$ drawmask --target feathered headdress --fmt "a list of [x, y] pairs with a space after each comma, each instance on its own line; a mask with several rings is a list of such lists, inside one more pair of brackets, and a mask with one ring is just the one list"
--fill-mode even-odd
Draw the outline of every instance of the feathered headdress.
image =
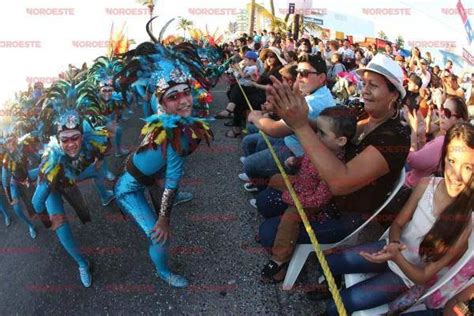
[[173, 20], [168, 21], [161, 31], [159, 38], [155, 38], [151, 30], [151, 23], [157, 17], [153, 17], [147, 24], [146, 28], [149, 35], [153, 42], [146, 42], [141, 44], [135, 49], [130, 51], [124, 55], [125, 65], [122, 70], [116, 77], [123, 95], [131, 88], [143, 97], [147, 95], [153, 98], [151, 102], [159, 103], [161, 97], [164, 91], [177, 84], [184, 83], [191, 85], [193, 81], [198, 81], [202, 87], [207, 88], [209, 84], [205, 76], [202, 64], [194, 46], [189, 43], [182, 43], [176, 46], [170, 47], [163, 46], [160, 42], [166, 28]]

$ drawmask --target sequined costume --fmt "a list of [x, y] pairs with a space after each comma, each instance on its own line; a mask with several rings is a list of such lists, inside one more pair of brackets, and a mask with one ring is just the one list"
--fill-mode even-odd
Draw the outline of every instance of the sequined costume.
[[[3, 157], [2, 164], [2, 185], [6, 196], [14, 211], [18, 218], [28, 226], [29, 232], [31, 238], [36, 238], [37, 232], [31, 220], [35, 214], [31, 204], [32, 190], [38, 174], [38, 168], [33, 168], [29, 158], [37, 153], [39, 146], [38, 140], [29, 134], [27, 134], [19, 138], [13, 134], [7, 137], [7, 149]], [[22, 200], [29, 215], [26, 217], [21, 205]]]
[[[85, 206], [81, 193], [76, 183], [93, 178], [96, 188], [100, 192], [102, 201], [108, 201], [113, 197], [113, 193], [105, 189], [103, 175], [98, 170], [98, 165], [107, 149], [109, 135], [106, 130], [99, 130], [88, 135], [84, 133], [82, 147], [77, 158], [73, 159], [64, 154], [56, 139], [52, 138], [46, 149], [40, 168], [39, 180], [32, 201], [35, 211], [42, 216], [48, 216], [59, 240], [64, 248], [78, 264], [80, 269], [88, 269], [88, 263], [80, 252], [74, 240], [65, 215], [62, 196], [72, 205], [82, 223], [90, 222], [90, 215], [88, 210]], [[83, 281], [85, 287], [91, 284]]]
[[[156, 40], [149, 27], [153, 19], [147, 25], [147, 30], [154, 43], [143, 43], [125, 55], [126, 65], [116, 78], [123, 92], [134, 91], [142, 98], [149, 100], [154, 113], [159, 113], [146, 118], [147, 123], [142, 130], [143, 139], [137, 150], [129, 156], [124, 172], [116, 183], [115, 190], [117, 202], [123, 211], [133, 218], [149, 240], [149, 254], [159, 277], [172, 286], [182, 288], [187, 286], [188, 282], [185, 278], [170, 271], [167, 264], [167, 240], [160, 243], [152, 236], [162, 234], [162, 223], [169, 230], [169, 219], [183, 172], [184, 157], [192, 153], [202, 139], [210, 141], [212, 134], [204, 120], [189, 116], [193, 107], [192, 90], [193, 86], [197, 81], [204, 90], [208, 85], [199, 57], [193, 45], [186, 43], [168, 48], [161, 45], [161, 37]], [[184, 116], [173, 114], [163, 100], [164, 95], [169, 91], [173, 91], [175, 100], [188, 100], [179, 106], [190, 110]], [[145, 189], [149, 190], [152, 198], [153, 208], [145, 199]], [[164, 188], [160, 188], [156, 182], [159, 178], [164, 180]]]
[[[175, 115], [164, 115], [153, 115], [147, 119], [147, 124], [142, 130], [143, 141], [136, 152], [131, 155], [127, 163], [124, 174], [120, 177], [115, 187], [116, 199], [121, 208], [134, 219], [150, 240], [149, 254], [156, 267], [158, 275], [174, 286], [183, 287], [187, 286], [187, 281], [183, 278], [173, 274], [169, 270], [167, 264], [167, 245], [158, 244], [150, 238], [151, 230], [157, 221], [159, 215], [169, 217], [177, 192], [183, 171], [184, 157], [193, 152], [201, 139], [210, 140], [212, 135], [208, 127], [204, 121], [191, 117], [185, 118]], [[158, 179], [164, 179], [164, 187], [160, 202], [158, 194], [162, 193], [156, 190], [152, 191], [152, 199], [155, 209], [149, 205], [145, 197], [145, 188], [153, 186]]]

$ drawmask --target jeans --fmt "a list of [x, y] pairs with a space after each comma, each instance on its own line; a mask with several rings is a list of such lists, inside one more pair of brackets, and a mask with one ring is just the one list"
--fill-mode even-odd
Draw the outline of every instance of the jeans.
[[[338, 242], [351, 233], [365, 221], [361, 214], [353, 213], [345, 213], [341, 215], [335, 214], [336, 213], [329, 209], [334, 206], [327, 206], [326, 209], [322, 209], [320, 215], [317, 220], [309, 221], [319, 242], [323, 244]], [[260, 241], [263, 247], [268, 248], [273, 247], [274, 242], [281, 219], [279, 215], [266, 220], [260, 225], [259, 232]], [[310, 243], [310, 240], [302, 223], [301, 225], [297, 243]]]
[[[408, 288], [400, 277], [391, 271], [386, 263], [373, 263], [366, 260], [359, 254], [362, 250], [371, 253], [381, 250], [386, 244], [385, 239], [374, 242], [346, 249], [338, 253], [327, 256], [327, 262], [334, 276], [353, 273], [376, 273], [378, 274], [347, 289], [339, 291], [346, 310], [348, 314], [358, 311], [372, 308], [389, 303], [408, 290]], [[328, 315], [338, 315], [334, 302], [331, 300], [327, 306], [327, 311]]]
[[[242, 143], [242, 148], [244, 152], [244, 156], [247, 157], [255, 153], [268, 149], [267, 143], [265, 141], [262, 135], [258, 131], [255, 133], [251, 133], [243, 138]], [[282, 138], [275, 138], [267, 136], [269, 140], [272, 145], [276, 143], [279, 144], [281, 139]], [[254, 125], [249, 125], [252, 126]]]
[[[246, 157], [244, 165], [244, 169], [246, 174], [252, 179], [260, 179], [264, 180], [268, 179], [279, 171], [274, 161], [269, 149], [263, 149], [265, 150], [258, 151]], [[290, 149], [285, 145], [283, 139], [279, 138], [280, 139], [273, 139], [274, 141], [272, 144], [277, 156], [281, 162], [283, 164], [286, 159], [292, 156], [294, 156]]]

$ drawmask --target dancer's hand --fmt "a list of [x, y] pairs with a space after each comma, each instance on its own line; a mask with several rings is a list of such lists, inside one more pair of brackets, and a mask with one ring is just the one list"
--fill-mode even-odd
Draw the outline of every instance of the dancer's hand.
[[153, 228], [151, 232], [151, 239], [155, 242], [165, 244], [169, 238], [171, 234], [171, 233], [169, 225], [169, 220], [163, 217], [160, 217]]

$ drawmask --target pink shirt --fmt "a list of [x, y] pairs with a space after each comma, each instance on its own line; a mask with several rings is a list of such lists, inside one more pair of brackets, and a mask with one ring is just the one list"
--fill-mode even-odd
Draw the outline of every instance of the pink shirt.
[[[320, 178], [319, 173], [310, 160], [308, 155], [304, 154], [301, 164], [301, 167], [292, 182], [294, 189], [304, 209], [305, 207], [318, 208], [323, 206], [331, 200], [332, 194], [327, 184]], [[285, 190], [282, 195], [282, 200], [289, 205], [295, 205], [288, 190]], [[342, 159], [342, 156], [337, 158]]]
[[439, 136], [427, 143], [419, 150], [415, 152], [410, 152], [407, 159], [407, 163], [412, 169], [407, 173], [406, 178], [405, 184], [410, 187], [415, 187], [419, 182], [423, 178], [431, 175], [438, 170], [442, 152], [442, 148], [444, 141], [444, 136]]

